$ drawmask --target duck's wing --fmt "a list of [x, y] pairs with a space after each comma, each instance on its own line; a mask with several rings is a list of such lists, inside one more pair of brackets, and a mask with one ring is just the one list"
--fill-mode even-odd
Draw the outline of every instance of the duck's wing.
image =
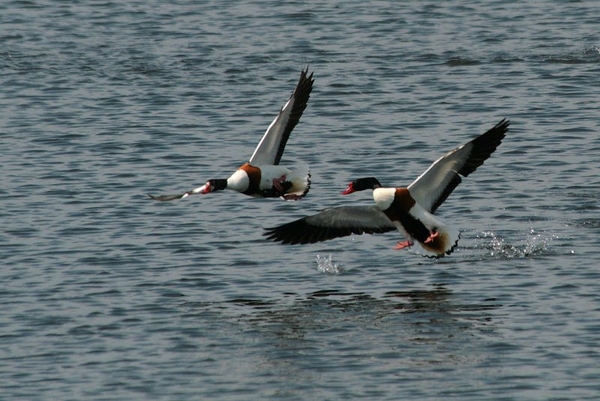
[[190, 195], [192, 191], [190, 191], [183, 193], [179, 194], [163, 195], [158, 195], [146, 194], [152, 199], [158, 201], [170, 201], [184, 198]]
[[326, 209], [318, 213], [277, 227], [267, 228], [264, 234], [268, 239], [286, 244], [304, 244], [320, 242], [353, 234], [371, 234], [389, 232], [397, 229], [383, 212], [375, 206], [345, 206]]
[[250, 159], [249, 163], [255, 166], [266, 165], [278, 165], [282, 156], [287, 142], [292, 131], [299, 121], [307, 105], [314, 82], [313, 72], [307, 77], [308, 67], [302, 71], [297, 85], [293, 93], [266, 131]]
[[162, 195], [158, 195], [146, 194], [152, 199], [158, 201], [170, 201], [185, 198], [191, 195], [203, 193], [207, 187], [208, 184], [204, 184], [203, 186], [195, 188], [195, 189], [178, 194]]
[[509, 120], [504, 119], [485, 133], [465, 144], [451, 151], [436, 161], [408, 187], [411, 196], [425, 209], [432, 213], [442, 204], [462, 180], [460, 176], [466, 177], [484, 163], [500, 144], [508, 130]]

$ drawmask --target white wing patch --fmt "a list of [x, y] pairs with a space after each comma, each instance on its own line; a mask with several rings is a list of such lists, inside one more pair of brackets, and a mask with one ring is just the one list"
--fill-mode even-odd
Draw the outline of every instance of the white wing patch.
[[294, 97], [292, 96], [284, 106], [276, 117], [269, 126], [250, 159], [249, 163], [255, 166], [264, 165], [274, 165], [276, 156], [283, 137], [288, 120], [294, 104]]

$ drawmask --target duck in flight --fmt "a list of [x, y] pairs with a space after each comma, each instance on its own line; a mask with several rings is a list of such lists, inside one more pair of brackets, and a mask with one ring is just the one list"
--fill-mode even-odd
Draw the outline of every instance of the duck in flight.
[[405, 240], [398, 243], [396, 249], [413, 248], [419, 253], [425, 256], [438, 258], [453, 252], [458, 242], [460, 235], [459, 231], [449, 226], [433, 214], [461, 182], [461, 176], [466, 177], [473, 172], [487, 160], [500, 144], [508, 130], [509, 122], [505, 118], [491, 129], [476, 138], [444, 155], [436, 161], [407, 188], [383, 187], [375, 177], [362, 178], [352, 181], [342, 194], [347, 195], [357, 191], [372, 189], [375, 206], [345, 206], [326, 209], [316, 214], [276, 227], [266, 229], [265, 235], [268, 239], [288, 244], [303, 244], [314, 243], [355, 234], [369, 234], [382, 233], [397, 230], [404, 236]]
[[292, 131], [299, 121], [307, 105], [314, 82], [313, 73], [308, 75], [308, 66], [301, 74], [294, 92], [267, 129], [249, 161], [241, 166], [227, 179], [210, 179], [202, 186], [180, 194], [172, 195], [147, 195], [158, 201], [169, 201], [183, 198], [195, 194], [205, 194], [226, 189], [234, 190], [243, 194], [255, 197], [279, 197], [286, 200], [298, 200], [307, 194], [310, 188], [310, 173], [306, 167], [294, 171], [279, 165], [286, 144]]

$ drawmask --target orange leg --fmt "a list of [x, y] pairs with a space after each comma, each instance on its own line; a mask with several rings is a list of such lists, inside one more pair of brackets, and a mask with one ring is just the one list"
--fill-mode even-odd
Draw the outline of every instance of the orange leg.
[[394, 249], [396, 250], [400, 250], [408, 247], [408, 248], [414, 245], [414, 243], [410, 241], [400, 241], [402, 242], [398, 242], [398, 243]]
[[429, 237], [424, 241], [425, 244], [433, 242], [435, 238], [439, 237], [439, 232], [435, 230], [432, 230]]
[[284, 192], [285, 190], [282, 184], [284, 183], [286, 179], [286, 175], [281, 175], [283, 176], [273, 179], [273, 186], [276, 190], [280, 192]]

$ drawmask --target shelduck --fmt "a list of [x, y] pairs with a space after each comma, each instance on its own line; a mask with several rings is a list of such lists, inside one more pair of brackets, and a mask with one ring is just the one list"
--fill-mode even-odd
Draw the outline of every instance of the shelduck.
[[438, 258], [453, 252], [460, 237], [459, 231], [449, 226], [433, 214], [462, 181], [461, 176], [466, 177], [473, 172], [487, 160], [500, 144], [508, 130], [509, 121], [504, 119], [485, 133], [465, 144], [451, 151], [437, 160], [407, 188], [383, 187], [375, 177], [360, 178], [351, 182], [341, 194], [346, 195], [356, 192], [369, 189], [373, 190], [374, 206], [345, 206], [326, 209], [316, 214], [276, 227], [266, 229], [265, 235], [268, 239], [288, 244], [306, 244], [324, 241], [353, 234], [370, 234], [381, 233], [397, 230], [404, 236], [405, 240], [398, 243], [396, 249], [413, 248], [419, 253], [425, 256]]
[[277, 116], [269, 126], [248, 162], [242, 165], [228, 179], [210, 179], [202, 186], [180, 194], [172, 195], [147, 195], [153, 199], [159, 201], [168, 201], [185, 198], [190, 195], [203, 194], [229, 189], [254, 197], [279, 197], [285, 200], [298, 200], [307, 194], [310, 188], [310, 173], [307, 166], [293, 170], [279, 165], [283, 153], [287, 142], [292, 131], [299, 121], [307, 105], [314, 84], [313, 73], [308, 75], [308, 67], [301, 72], [296, 88]]

